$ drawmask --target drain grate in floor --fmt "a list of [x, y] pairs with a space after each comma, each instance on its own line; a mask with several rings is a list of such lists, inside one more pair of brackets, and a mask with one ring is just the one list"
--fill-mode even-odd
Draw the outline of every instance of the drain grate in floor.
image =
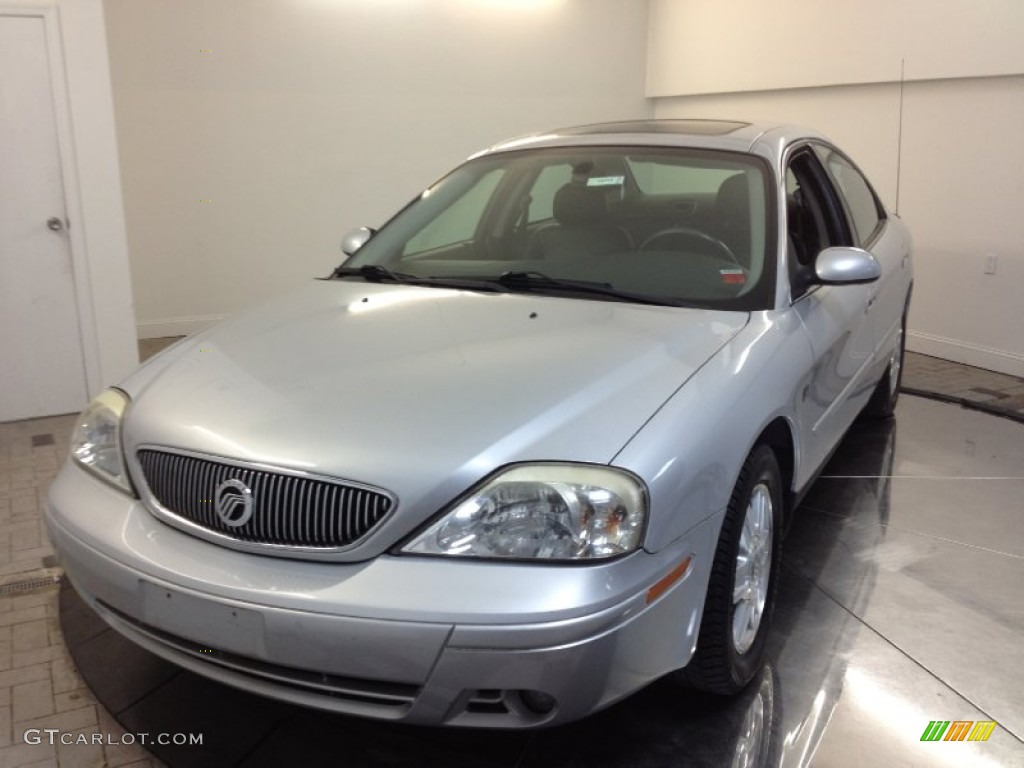
[[47, 575], [31, 578], [0, 585], [0, 597], [32, 591], [53, 586], [59, 583], [59, 575], [53, 574], [47, 574]]

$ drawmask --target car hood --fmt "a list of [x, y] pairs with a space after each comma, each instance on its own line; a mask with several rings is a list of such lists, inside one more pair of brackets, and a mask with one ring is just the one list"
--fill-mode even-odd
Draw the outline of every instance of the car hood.
[[607, 463], [666, 400], [749, 320], [747, 314], [522, 294], [490, 293], [337, 280], [316, 282], [257, 309], [241, 314], [180, 344], [141, 369], [122, 385], [133, 399], [125, 424], [125, 447], [130, 453], [142, 445], [160, 445], [352, 480], [386, 489], [398, 498], [397, 512], [362, 548], [383, 549], [501, 465], [532, 459]]

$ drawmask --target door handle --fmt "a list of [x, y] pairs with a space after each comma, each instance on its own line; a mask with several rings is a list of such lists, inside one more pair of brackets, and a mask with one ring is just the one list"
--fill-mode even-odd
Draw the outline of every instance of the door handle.
[[57, 217], [51, 217], [46, 221], [46, 225], [51, 231], [58, 232], [63, 231], [65, 226], [64, 222], [61, 218]]

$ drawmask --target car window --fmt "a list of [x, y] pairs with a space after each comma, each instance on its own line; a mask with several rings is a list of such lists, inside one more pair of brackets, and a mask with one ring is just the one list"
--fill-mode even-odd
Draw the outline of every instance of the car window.
[[565, 163], [563, 164], [546, 166], [541, 170], [529, 192], [530, 202], [528, 221], [533, 223], [553, 218], [553, 204], [555, 195], [560, 187], [571, 181], [572, 171], [572, 164]]
[[[775, 241], [771, 173], [764, 160], [744, 153], [671, 147], [574, 147], [527, 149], [481, 156], [459, 167], [412, 202], [345, 263], [347, 267], [378, 265], [397, 273], [434, 280], [453, 278], [499, 282], [504, 274], [521, 273], [550, 282], [529, 289], [556, 292], [555, 281], [587, 283], [620, 293], [615, 298], [738, 309], [768, 309], [774, 297], [775, 258], [768, 256]], [[564, 290], [565, 297], [608, 301], [580, 290]]]
[[786, 178], [787, 257], [793, 297], [799, 297], [808, 289], [815, 259], [821, 251], [828, 247], [849, 244], [849, 237], [841, 221], [835, 196], [820, 164], [813, 153], [807, 149], [795, 153], [788, 164]]
[[408, 241], [404, 251], [405, 255], [412, 255], [468, 241], [474, 236], [484, 210], [504, 173], [502, 169], [495, 169], [483, 175], [454, 200], [430, 222]]
[[833, 178], [845, 201], [860, 243], [868, 243], [883, 220], [883, 211], [872, 189], [862, 174], [842, 155], [828, 147], [816, 145], [815, 150]]
[[727, 168], [703, 167], [696, 167], [692, 165], [673, 165], [631, 158], [629, 165], [634, 178], [641, 191], [647, 194], [716, 194], [724, 181], [736, 172]]

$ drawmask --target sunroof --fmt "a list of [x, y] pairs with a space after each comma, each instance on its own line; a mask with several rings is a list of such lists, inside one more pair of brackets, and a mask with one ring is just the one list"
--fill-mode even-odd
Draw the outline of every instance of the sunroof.
[[748, 126], [750, 123], [735, 121], [679, 119], [681, 120], [644, 120], [603, 123], [556, 131], [560, 135], [583, 135], [621, 133], [645, 133], [707, 135], [724, 135]]

